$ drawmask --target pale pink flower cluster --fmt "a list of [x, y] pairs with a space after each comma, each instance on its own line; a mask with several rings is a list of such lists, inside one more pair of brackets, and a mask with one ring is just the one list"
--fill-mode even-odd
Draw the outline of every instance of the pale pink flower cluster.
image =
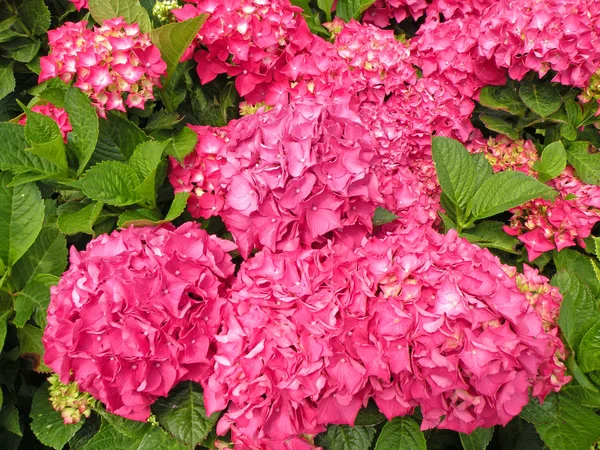
[[[62, 136], [65, 143], [67, 142], [67, 134], [72, 131], [72, 127], [69, 121], [68, 115], [64, 109], [57, 107], [51, 103], [40, 105], [36, 105], [30, 109], [34, 112], [39, 113], [52, 118], [57, 124], [60, 130]], [[23, 115], [19, 120], [19, 124], [26, 125], [27, 121], [26, 115]]]
[[101, 115], [105, 115], [105, 110], [115, 110], [125, 111], [125, 106], [143, 109], [146, 102], [154, 99], [153, 90], [155, 86], [160, 87], [160, 76], [164, 74], [167, 66], [163, 60], [157, 47], [152, 44], [148, 35], [140, 32], [138, 24], [126, 24], [122, 18], [107, 20], [99, 27], [87, 30], [85, 21], [74, 23], [68, 22], [59, 28], [48, 32], [50, 54], [41, 58], [40, 82], [57, 77], [68, 83], [74, 80], [74, 85], [89, 95]]
[[370, 169], [375, 153], [370, 136], [360, 120], [345, 104], [324, 106], [311, 103], [286, 105], [280, 105], [269, 111], [257, 113], [232, 122], [224, 128], [193, 127], [199, 135], [199, 141], [195, 151], [185, 159], [183, 167], [172, 159], [169, 178], [176, 192], [187, 191], [193, 193], [188, 204], [193, 217], [208, 217], [219, 214], [239, 245], [241, 254], [246, 257], [252, 249], [265, 247], [274, 250], [289, 250], [321, 240], [321, 236], [335, 229], [358, 223], [370, 229], [372, 215], [379, 198], [377, 179]]
[[203, 383], [207, 413], [227, 409], [216, 429], [220, 435], [230, 430], [238, 448], [282, 448], [281, 443], [302, 434], [310, 435], [323, 431], [328, 423], [353, 424], [359, 410], [372, 397], [387, 418], [409, 414], [418, 406], [423, 416], [422, 429], [438, 427], [469, 433], [476, 428], [508, 423], [529, 400], [529, 392], [542, 399], [568, 382], [563, 361], [565, 352], [555, 324], [560, 296], [539, 273], [530, 269], [517, 279], [513, 269], [503, 265], [490, 252], [460, 239], [452, 229], [446, 236], [429, 229], [417, 236], [385, 235], [378, 237], [349, 237], [331, 242], [321, 249], [307, 249], [278, 253], [264, 250], [243, 263], [222, 312], [223, 323], [216, 337], [215, 370]]
[[233, 243], [209, 235], [194, 222], [189, 222], [176, 229], [172, 226], [133, 228], [96, 238], [81, 253], [71, 247], [70, 268], [62, 277], [58, 285], [52, 288], [46, 328], [44, 333], [45, 361], [60, 377], [62, 382], [76, 381], [82, 389], [104, 403], [110, 412], [135, 420], [146, 420], [150, 414], [150, 406], [158, 396], [165, 396], [180, 380], [204, 378], [212, 364], [209, 337], [218, 330], [220, 323], [218, 304], [228, 285], [228, 278], [233, 274], [234, 266], [228, 253], [236, 247]]
[[[578, 244], [585, 247], [583, 240], [590, 235], [593, 227], [600, 219], [600, 186], [585, 184], [575, 177], [571, 166], [567, 166], [561, 175], [546, 183], [558, 192], [557, 198], [552, 201], [540, 198], [531, 201], [510, 210], [513, 214], [509, 225], [504, 227], [505, 232], [516, 237], [523, 242], [528, 252], [529, 260], [533, 261], [542, 253], [556, 249], [558, 250]], [[507, 137], [503, 136], [486, 141], [476, 139], [469, 147], [473, 153], [483, 152], [495, 171], [512, 170], [520, 171], [532, 176], [537, 176], [537, 172], [533, 169], [533, 165], [539, 158], [533, 142], [526, 140], [513, 141]]]

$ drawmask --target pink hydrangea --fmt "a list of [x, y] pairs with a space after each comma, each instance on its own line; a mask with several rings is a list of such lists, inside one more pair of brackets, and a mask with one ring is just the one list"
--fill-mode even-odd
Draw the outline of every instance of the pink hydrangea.
[[[43, 105], [36, 105], [30, 109], [34, 112], [40, 113], [52, 118], [57, 124], [60, 130], [62, 136], [65, 143], [67, 142], [67, 134], [72, 131], [72, 127], [69, 121], [68, 115], [64, 109], [57, 107], [51, 103], [48, 103]], [[24, 114], [19, 120], [19, 124], [26, 125], [27, 121], [27, 117]]]
[[411, 17], [416, 20], [423, 15], [428, 6], [427, 0], [376, 0], [370, 8], [365, 13], [362, 20], [366, 23], [372, 23], [377, 26], [382, 28], [390, 25], [390, 19], [392, 18], [399, 22]]
[[220, 435], [230, 430], [237, 448], [283, 448], [281, 444], [300, 435], [313, 435], [324, 430], [327, 424], [353, 424], [358, 411], [372, 397], [387, 418], [409, 414], [418, 406], [422, 409], [424, 429], [439, 427], [469, 433], [476, 428], [508, 423], [529, 400], [529, 390], [540, 399], [568, 382], [563, 361], [565, 353], [555, 322], [561, 298], [556, 290], [548, 286], [546, 279], [530, 269], [518, 276], [489, 252], [459, 238], [453, 230], [443, 236], [430, 229], [416, 235], [385, 235], [368, 238], [360, 231], [352, 237], [347, 233], [320, 249], [302, 249], [279, 253], [263, 250], [242, 264], [223, 311], [223, 323], [217, 335], [214, 371], [203, 383], [207, 413], [227, 409], [216, 429]]
[[122, 18], [105, 20], [102, 26], [87, 30], [85, 21], [74, 23], [68, 22], [59, 28], [48, 32], [50, 54], [41, 58], [41, 70], [39, 83], [58, 76], [67, 83], [74, 81], [74, 85], [89, 95], [101, 115], [105, 115], [105, 110], [114, 110], [125, 111], [125, 106], [143, 109], [146, 102], [154, 99], [153, 90], [155, 86], [160, 87], [160, 76], [164, 74], [167, 66], [163, 60], [157, 47], [152, 44], [148, 35], [140, 32], [138, 24], [128, 25]]
[[531, 176], [537, 176], [533, 166], [539, 158], [536, 147], [533, 142], [529, 140], [521, 139], [514, 141], [506, 136], [501, 135], [486, 140], [482, 139], [476, 139], [468, 144], [468, 149], [473, 153], [483, 153], [495, 172], [510, 170], [519, 171]]
[[87, 9], [89, 8], [88, 4], [89, 0], [68, 0], [74, 5], [77, 10], [77, 11], [81, 11], [81, 9]]
[[376, 205], [381, 201], [376, 178], [370, 168], [376, 155], [369, 133], [356, 114], [349, 110], [346, 103], [326, 106], [311, 103], [297, 104], [284, 106], [280, 105], [269, 111], [246, 116], [220, 129], [205, 127], [192, 127], [200, 135], [196, 150], [185, 159], [183, 167], [172, 159], [169, 178], [176, 192], [187, 191], [192, 193], [188, 203], [191, 214], [195, 217], [221, 216], [240, 247], [240, 252], [245, 258], [252, 249], [265, 247], [274, 250], [293, 249], [320, 241], [322, 236], [335, 229], [356, 224], [371, 228], [371, 218]]
[[136, 420], [146, 420], [150, 414], [150, 406], [158, 396], [166, 396], [170, 389], [181, 380], [204, 378], [212, 362], [209, 337], [216, 332], [220, 324], [219, 304], [235, 268], [227, 252], [236, 248], [233, 243], [209, 235], [194, 222], [189, 222], [176, 229], [172, 226], [135, 228], [100, 236], [89, 243], [85, 251], [71, 249], [69, 270], [63, 275], [58, 285], [52, 288], [46, 328], [44, 333], [45, 361], [60, 377], [63, 382], [76, 381], [82, 389], [107, 405], [108, 410], [124, 417]]

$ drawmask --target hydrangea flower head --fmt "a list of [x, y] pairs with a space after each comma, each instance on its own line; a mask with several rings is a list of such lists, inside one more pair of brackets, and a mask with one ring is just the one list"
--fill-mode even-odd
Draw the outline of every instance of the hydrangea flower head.
[[133, 228], [98, 237], [89, 243], [85, 251], [71, 249], [70, 267], [57, 286], [51, 288], [51, 300], [48, 310], [48, 324], [44, 333], [45, 361], [59, 376], [63, 383], [76, 381], [80, 388], [104, 403], [110, 412], [135, 420], [146, 420], [150, 414], [150, 406], [158, 396], [165, 396], [173, 386], [181, 380], [201, 378], [210, 366], [209, 336], [219, 327], [218, 306], [234, 267], [227, 252], [235, 248], [233, 243], [209, 235], [194, 222], [189, 222], [176, 229], [172, 226]]

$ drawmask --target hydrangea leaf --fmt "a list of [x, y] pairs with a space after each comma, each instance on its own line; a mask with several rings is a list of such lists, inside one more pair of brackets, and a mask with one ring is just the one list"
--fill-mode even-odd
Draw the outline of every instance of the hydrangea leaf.
[[366, 11], [376, 0], [338, 0], [336, 7], [336, 16], [347, 22], [353, 19], [358, 20], [364, 11]]
[[512, 124], [501, 118], [488, 114], [480, 114], [480, 119], [485, 125], [488, 129], [505, 135], [509, 137], [514, 140], [519, 139], [520, 135], [519, 133]]
[[207, 17], [207, 14], [202, 14], [194, 18], [181, 22], [169, 24], [163, 26], [150, 32], [151, 41], [160, 49], [162, 59], [167, 63], [167, 67], [166, 78], [164, 83], [165, 87], [169, 82], [184, 53], [188, 48], [200, 30]]
[[174, 437], [189, 447], [193, 448], [204, 440], [218, 420], [219, 414], [215, 413], [207, 418], [204, 406], [204, 400], [202, 391], [199, 385], [190, 381], [187, 381], [180, 384], [170, 392], [169, 396], [165, 398], [159, 398], [153, 406], [153, 410], [160, 424]]
[[572, 249], [567, 248], [553, 254], [554, 263], [556, 264], [557, 270], [564, 269], [573, 274], [576, 274], [587, 286], [595, 296], [600, 296], [600, 284], [596, 278], [593, 268], [591, 264], [591, 259], [585, 255]]
[[352, 427], [345, 425], [330, 425], [321, 439], [324, 442], [321, 444], [329, 450], [345, 450], [366, 449], [370, 448], [376, 434], [376, 429], [371, 426], [356, 426]]
[[140, 144], [136, 147], [130, 159], [129, 164], [131, 168], [135, 171], [140, 180], [144, 180], [154, 172], [162, 160], [163, 152], [169, 141], [148, 141]]
[[109, 113], [106, 120], [100, 121], [98, 141], [94, 152], [90, 160], [90, 164], [107, 160], [121, 161], [125, 162], [131, 157], [136, 147], [149, 139], [144, 132], [137, 127], [134, 123], [116, 114]]
[[550, 83], [541, 83], [539, 84], [527, 81], [523, 81], [519, 89], [519, 95], [524, 104], [534, 112], [542, 117], [547, 117], [558, 110], [562, 104], [562, 100], [560, 95], [556, 88]]
[[577, 137], [577, 131], [573, 125], [569, 124], [562, 124], [560, 127], [560, 132], [561, 136], [568, 140], [573, 141], [578, 138]]
[[19, 419], [19, 413], [17, 409], [14, 405], [8, 405], [4, 406], [0, 412], [0, 427], [5, 429], [16, 435], [21, 436], [23, 435], [22, 432]]
[[86, 172], [85, 176], [82, 181], [82, 190], [86, 196], [95, 201], [115, 206], [124, 206], [134, 204], [142, 199], [135, 191], [140, 183], [135, 171], [127, 165], [116, 161], [106, 161], [97, 164]]
[[40, 442], [57, 450], [62, 449], [67, 443], [83, 425], [83, 421], [76, 424], [65, 425], [60, 413], [54, 410], [49, 399], [49, 383], [46, 381], [39, 387], [34, 396], [30, 413], [31, 423], [31, 429]]
[[317, 7], [325, 13], [326, 20], [327, 22], [331, 22], [331, 13], [333, 6], [334, 0], [317, 0]]
[[79, 163], [78, 174], [82, 173], [89, 161], [95, 149], [99, 133], [99, 123], [98, 116], [95, 109], [91, 104], [89, 97], [79, 89], [72, 86], [68, 88], [65, 97], [65, 109], [69, 116], [69, 120], [73, 129], [68, 135], [69, 145], [75, 154]]
[[377, 425], [387, 420], [385, 416], [379, 409], [374, 402], [370, 402], [366, 408], [362, 408], [358, 413], [354, 423], [355, 426], [364, 425]]
[[397, 417], [385, 424], [378, 438], [375, 446], [375, 450], [426, 450], [426, 442], [423, 433], [420, 429], [419, 425], [412, 417]]
[[484, 181], [491, 177], [494, 173], [491, 165], [483, 153], [479, 153], [472, 155], [475, 166], [476, 177], [475, 178], [475, 189], [477, 190], [482, 185]]
[[553, 450], [587, 450], [595, 443], [600, 436], [600, 417], [592, 410], [584, 407], [565, 396], [552, 394], [545, 399], [544, 404], [540, 405], [538, 399], [534, 399], [521, 411], [521, 417], [534, 425], [543, 441]]
[[472, 433], [468, 434], [460, 433], [460, 439], [464, 450], [485, 450], [489, 444], [493, 436], [494, 432], [494, 427], [490, 428], [479, 428], [475, 429]]
[[187, 127], [184, 127], [179, 133], [175, 134], [165, 149], [165, 153], [173, 157], [182, 165], [185, 157], [193, 151], [198, 141], [198, 136], [194, 131]]
[[580, 367], [583, 372], [588, 372], [596, 370], [600, 370], [600, 322], [598, 322], [590, 329], [584, 335], [578, 348], [577, 359]]
[[103, 203], [93, 202], [85, 206], [79, 203], [68, 203], [64, 204], [59, 207], [58, 226], [61, 232], [67, 235], [71, 235], [79, 233], [83, 233], [93, 235], [94, 233], [93, 226], [103, 207]]
[[64, 172], [69, 171], [66, 155], [66, 148], [59, 128], [56, 122], [51, 118], [43, 114], [37, 113], [24, 107], [27, 118], [27, 123], [25, 127], [25, 136], [31, 147], [25, 150], [30, 152], [54, 164]]
[[4, 171], [0, 176], [0, 258], [6, 266], [11, 267], [18, 261], [35, 241], [42, 227], [44, 216], [44, 204], [39, 190], [34, 183], [28, 183], [13, 187], [6, 187], [12, 180], [12, 176]]
[[16, 86], [16, 81], [14, 76], [13, 67], [13, 63], [0, 65], [0, 100], [2, 99], [12, 92], [13, 92]]
[[472, 199], [472, 210], [473, 219], [481, 219], [489, 217], [517, 206], [530, 200], [541, 197], [548, 198], [552, 198], [557, 194], [554, 190], [535, 179], [521, 172], [515, 171], [503, 171], [495, 174], [483, 182], [481, 186], [474, 195]]
[[471, 155], [461, 143], [455, 140], [449, 138], [436, 136], [432, 140], [432, 154], [440, 184], [444, 192], [452, 202], [462, 207], [470, 200], [475, 192], [477, 175], [475, 163]]
[[385, 209], [386, 208], [376, 207], [372, 220], [373, 226], [378, 226], [386, 224], [392, 222], [398, 218], [398, 216]]
[[25, 325], [23, 328], [17, 329], [17, 334], [19, 341], [19, 355], [24, 358], [32, 361], [34, 370], [40, 372], [51, 372], [50, 368], [43, 363], [44, 347], [42, 342], [43, 330], [31, 325]]
[[25, 136], [25, 127], [12, 123], [4, 122], [0, 124], [0, 138], [3, 146], [0, 155], [0, 170], [5, 170], [17, 174], [32, 172], [43, 174], [55, 174], [61, 171], [56, 165], [29, 152], [24, 151], [28, 146]]
[[513, 115], [519, 116], [525, 114], [526, 108], [519, 96], [516, 90], [508, 86], [487, 86], [481, 89], [479, 103], [488, 108], [495, 110], [505, 111]]
[[562, 173], [566, 166], [566, 151], [562, 142], [558, 141], [552, 143], [545, 147], [542, 153], [541, 159], [534, 163], [533, 169], [539, 172], [538, 180], [544, 183], [556, 177]]
[[131, 24], [136, 23], [142, 32], [150, 32], [152, 27], [149, 15], [145, 8], [140, 4], [138, 0], [89, 0], [89, 10], [92, 16], [97, 23], [101, 23], [105, 20], [119, 17], [123, 17], [127, 23]]
[[160, 223], [163, 220], [155, 213], [147, 209], [138, 209], [134, 210], [129, 210], [125, 211], [119, 216], [117, 224], [118, 228], [127, 228], [132, 225], [135, 226], [152, 226]]
[[565, 102], [565, 107], [570, 124], [574, 127], [579, 127], [583, 119], [583, 116], [581, 108], [578, 103], [571, 99], [567, 99]]
[[587, 142], [576, 141], [569, 145], [567, 151], [567, 160], [575, 169], [577, 177], [581, 179], [585, 183], [597, 185], [600, 185], [600, 153], [590, 153], [589, 150], [590, 144]]
[[19, 17], [27, 28], [28, 28], [32, 35], [36, 36], [44, 34], [49, 30], [51, 23], [51, 16], [50, 11], [43, 0], [22, 0], [18, 7], [18, 13]]
[[582, 386], [578, 386], [571, 384], [566, 386], [561, 389], [561, 395], [565, 395], [575, 402], [584, 406], [592, 408], [600, 408], [600, 393], [591, 391]]
[[502, 222], [494, 221], [486, 221], [476, 225], [475, 227], [467, 229], [460, 233], [460, 236], [481, 247], [488, 248], [494, 248], [511, 253], [517, 254], [515, 248], [519, 241], [516, 237], [509, 235], [502, 230], [504, 225]]
[[14, 299], [14, 307], [16, 314], [13, 319], [13, 323], [17, 328], [22, 328], [33, 314], [35, 323], [41, 328], [44, 328], [46, 324], [46, 312], [50, 299], [50, 287], [57, 284], [59, 280], [57, 276], [46, 274], [39, 274], [30, 280], [22, 291], [18, 293]]

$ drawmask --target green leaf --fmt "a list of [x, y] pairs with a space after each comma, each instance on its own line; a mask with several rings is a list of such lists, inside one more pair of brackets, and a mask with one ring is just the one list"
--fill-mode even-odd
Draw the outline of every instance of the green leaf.
[[474, 430], [471, 434], [460, 433], [460, 439], [464, 450], [485, 450], [489, 444], [493, 436], [494, 428], [478, 428]]
[[44, 206], [39, 189], [33, 182], [10, 188], [5, 187], [12, 181], [12, 176], [4, 171], [0, 176], [0, 259], [9, 267], [14, 265], [34, 242], [42, 227], [44, 216]]
[[17, 334], [19, 341], [19, 355], [23, 358], [31, 360], [35, 371], [42, 372], [49, 372], [52, 370], [43, 363], [44, 347], [42, 342], [43, 330], [31, 325], [26, 325], [22, 328], [17, 329]]
[[83, 425], [83, 421], [76, 424], [65, 425], [60, 413], [54, 410], [49, 399], [49, 384], [46, 380], [39, 388], [34, 395], [30, 414], [31, 422], [31, 429], [40, 442], [47, 446], [51, 447], [58, 450], [62, 449], [67, 443]]
[[193, 130], [188, 127], [184, 127], [178, 134], [175, 134], [165, 149], [165, 154], [172, 156], [182, 165], [184, 160], [187, 155], [194, 151], [198, 141], [198, 135]]
[[385, 424], [378, 438], [375, 446], [375, 450], [426, 450], [426, 442], [423, 433], [420, 429], [419, 425], [415, 420], [410, 417], [397, 417]]
[[569, 124], [562, 124], [560, 127], [560, 132], [561, 136], [568, 140], [573, 141], [578, 138], [577, 137], [577, 131], [573, 125]]
[[13, 71], [13, 63], [0, 65], [0, 100], [2, 99], [12, 92], [13, 92], [16, 86], [16, 83]]
[[387, 420], [384, 414], [379, 411], [378, 407], [372, 402], [365, 408], [360, 409], [358, 413], [354, 422], [354, 426], [377, 425]]
[[572, 249], [567, 248], [559, 252], [554, 252], [553, 257], [557, 270], [565, 269], [571, 273], [576, 274], [587, 286], [595, 296], [600, 296], [600, 283], [598, 283], [591, 263], [591, 259], [585, 255]]
[[168, 112], [165, 108], [155, 113], [149, 118], [148, 122], [144, 128], [145, 132], [160, 130], [170, 130], [183, 119], [178, 113], [174, 112]]
[[436, 136], [432, 140], [432, 154], [440, 184], [444, 193], [448, 196], [449, 199], [460, 207], [463, 207], [472, 197], [475, 192], [475, 187], [477, 176], [475, 163], [471, 155], [461, 143], [455, 140], [449, 138]]
[[358, 426], [352, 427], [345, 425], [330, 425], [323, 437], [324, 445], [328, 450], [347, 450], [368, 449], [370, 448], [376, 433], [375, 427], [369, 426]]
[[577, 360], [582, 371], [587, 373], [596, 370], [600, 370], [600, 322], [598, 322], [590, 329], [584, 335], [578, 348], [577, 356]]
[[180, 192], [175, 194], [173, 201], [167, 214], [163, 222], [171, 222], [177, 218], [182, 214], [186, 207], [188, 198], [190, 194], [187, 192]]
[[561, 394], [566, 396], [573, 401], [584, 406], [592, 408], [600, 408], [600, 393], [593, 391], [581, 386], [577, 386], [571, 383], [561, 389]]
[[17, 328], [22, 328], [34, 313], [34, 322], [41, 328], [45, 328], [46, 324], [46, 311], [50, 301], [50, 287], [58, 284], [59, 278], [53, 275], [47, 274], [39, 274], [34, 277], [14, 299], [14, 307], [16, 314], [13, 319], [13, 323]]
[[11, 123], [5, 122], [0, 124], [0, 139], [2, 143], [2, 150], [0, 153], [0, 170], [6, 170], [17, 174], [29, 172], [34, 172], [42, 174], [56, 174], [61, 170], [55, 165], [25, 150], [28, 146], [25, 136], [25, 127]]
[[489, 178], [494, 175], [493, 169], [491, 165], [483, 153], [478, 153], [471, 156], [475, 165], [475, 171], [476, 175], [475, 180], [475, 190], [479, 189], [483, 182]]
[[480, 114], [480, 119], [488, 129], [505, 135], [509, 137], [514, 140], [519, 139], [520, 135], [513, 125], [501, 118], [487, 114]]
[[156, 213], [147, 209], [128, 210], [123, 212], [119, 217], [117, 224], [118, 228], [126, 228], [132, 225], [135, 226], [151, 226], [171, 222], [181, 215], [185, 209], [189, 195], [187, 192], [182, 192], [175, 194], [174, 199], [168, 212], [165, 219], [161, 219]]
[[374, 227], [386, 224], [392, 222], [399, 217], [385, 209], [381, 207], [377, 207], [374, 212], [373, 216], [372, 221]]
[[154, 427], [150, 432], [145, 435], [136, 450], [185, 450], [188, 448], [177, 440], [168, 435], [161, 427]]
[[475, 227], [467, 229], [460, 233], [460, 236], [481, 247], [488, 248], [494, 248], [516, 254], [515, 247], [519, 242], [519, 241], [516, 237], [508, 235], [503, 229], [504, 224], [502, 222], [494, 221], [487, 221], [477, 224]]
[[560, 94], [554, 86], [550, 83], [542, 83], [538, 84], [524, 80], [521, 84], [519, 91], [519, 95], [525, 105], [537, 114], [544, 118], [549, 116], [560, 108], [562, 102]]
[[578, 141], [570, 144], [567, 149], [567, 160], [575, 169], [577, 177], [581, 179], [585, 183], [597, 185], [600, 185], [600, 153], [589, 153], [590, 144], [587, 142], [582, 142]]
[[140, 180], [144, 180], [154, 172], [162, 160], [163, 152], [169, 141], [147, 141], [137, 146], [129, 162], [130, 167], [135, 171]]
[[7, 332], [8, 318], [12, 313], [12, 309], [7, 311], [0, 311], [0, 350], [3, 348]]
[[19, 413], [17, 409], [14, 405], [5, 405], [0, 412], [0, 426], [14, 434], [21, 436], [23, 435], [22, 432], [19, 419]]
[[325, 13], [326, 19], [327, 22], [331, 22], [332, 18], [331, 17], [331, 13], [333, 6], [334, 0], [317, 0], [317, 5], [319, 9]]
[[562, 173], [566, 166], [566, 152], [562, 142], [558, 141], [545, 147], [540, 160], [535, 162], [533, 166], [534, 170], [538, 171], [539, 175], [538, 180], [544, 183], [556, 177]]
[[162, 59], [167, 63], [166, 79], [164, 85], [166, 86], [169, 82], [184, 53], [191, 44], [208, 16], [207, 14], [202, 14], [194, 18], [181, 22], [168, 24], [150, 32], [150, 37], [152, 41], [160, 50]]
[[83, 191], [86, 196], [95, 201], [115, 206], [126, 206], [136, 203], [141, 200], [140, 196], [134, 191], [139, 184], [139, 180], [134, 170], [127, 165], [116, 161], [106, 161], [97, 164], [87, 171], [81, 185]]
[[99, 133], [99, 123], [98, 116], [95, 109], [91, 104], [89, 97], [76, 87], [70, 86], [65, 95], [65, 109], [69, 116], [69, 120], [72, 126], [73, 130], [68, 136], [70, 146], [76, 156], [79, 163], [78, 174], [81, 174], [87, 165], [95, 149]]
[[583, 119], [583, 116], [581, 108], [578, 103], [571, 99], [567, 99], [565, 102], [565, 107], [570, 124], [575, 128], [579, 127]]
[[22, 0], [19, 5], [18, 10], [18, 14], [23, 23], [34, 36], [45, 34], [49, 30], [51, 22], [51, 15], [49, 10], [44, 1], [45, 0]]
[[354, 19], [359, 20], [361, 15], [365, 11], [373, 4], [375, 0], [338, 0], [336, 8], [336, 16], [347, 22], [354, 18]]
[[571, 348], [577, 350], [578, 346], [587, 330], [594, 326], [600, 319], [600, 312], [598, 308], [598, 301], [587, 284], [582, 281], [578, 274], [559, 267], [558, 273], [552, 278], [551, 284], [559, 288], [563, 296], [558, 323], [565, 338]]
[[132, 24], [137, 23], [142, 32], [150, 32], [152, 28], [151, 22], [147, 10], [141, 6], [138, 0], [89, 0], [89, 4], [88, 8], [95, 21], [100, 24], [105, 20], [119, 17], [123, 17], [127, 23]]
[[474, 195], [472, 199], [472, 213], [474, 219], [480, 219], [493, 216], [530, 200], [541, 197], [550, 198], [556, 194], [552, 189], [535, 179], [521, 172], [515, 171], [503, 171], [495, 174], [484, 182]]
[[525, 114], [526, 110], [525, 106], [519, 97], [517, 91], [511, 87], [507, 86], [487, 86], [481, 89], [479, 103], [488, 108], [495, 110], [505, 111], [513, 115], [519, 116]]
[[65, 172], [69, 169], [66, 157], [66, 150], [60, 130], [56, 122], [48, 116], [34, 112], [24, 107], [27, 118], [27, 123], [25, 127], [25, 137], [31, 146], [27, 151], [47, 160], [55, 165]]
[[103, 207], [103, 203], [98, 203], [94, 202], [85, 206], [78, 203], [67, 203], [59, 207], [58, 226], [61, 232], [67, 235], [73, 235], [79, 233], [94, 234], [93, 226]]
[[43, 274], [48, 274], [60, 276], [66, 268], [68, 254], [66, 238], [63, 234], [59, 232], [55, 225], [48, 225], [43, 227], [33, 244], [13, 267], [11, 275], [11, 280], [17, 290], [23, 289], [36, 275]]
[[596, 415], [591, 409], [584, 408], [567, 397], [553, 394], [546, 398], [543, 405], [539, 404], [538, 400], [534, 399], [522, 410], [521, 417], [534, 425], [543, 441], [553, 450], [588, 450], [600, 436], [600, 416]]
[[99, 134], [96, 149], [91, 159], [90, 164], [100, 162], [106, 160], [112, 160], [125, 162], [129, 159], [138, 145], [148, 140], [148, 138], [143, 131], [138, 128], [134, 123], [125, 118], [113, 113], [109, 113], [107, 119], [100, 121]]
[[158, 399], [153, 406], [153, 410], [156, 415], [159, 422], [172, 436], [184, 443], [189, 447], [193, 448], [205, 439], [218, 420], [219, 414], [215, 413], [207, 418], [204, 406], [204, 400], [202, 391], [199, 385], [190, 381], [187, 381], [180, 384], [170, 392], [168, 397]]
[[32, 39], [28, 38], [18, 38], [10, 41], [3, 46], [9, 57], [23, 63], [28, 63], [36, 57], [41, 47], [41, 41], [38, 39]]

